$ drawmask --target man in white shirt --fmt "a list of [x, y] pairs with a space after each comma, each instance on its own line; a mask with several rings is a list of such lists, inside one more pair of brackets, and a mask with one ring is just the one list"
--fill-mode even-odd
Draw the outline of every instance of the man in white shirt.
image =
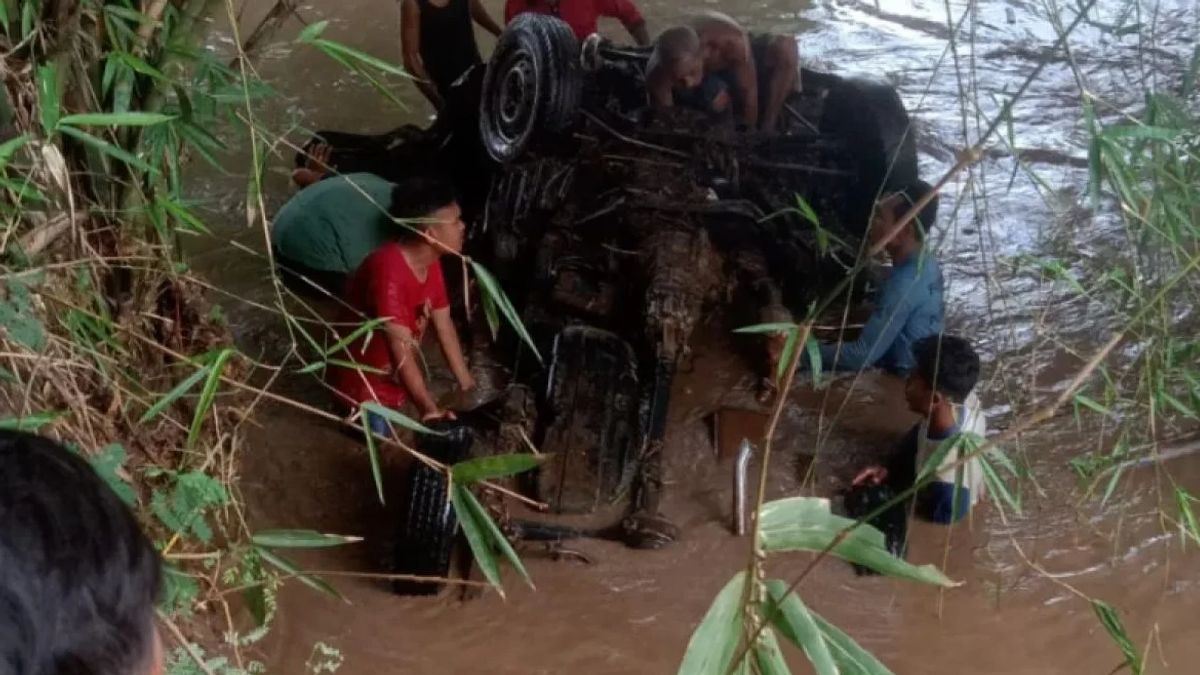
[[925, 417], [905, 437], [888, 461], [864, 468], [853, 481], [855, 487], [885, 483], [898, 494], [918, 483], [915, 510], [918, 516], [937, 523], [950, 524], [964, 517], [984, 494], [984, 478], [979, 457], [972, 457], [963, 463], [962, 458], [971, 454], [986, 434], [986, 422], [974, 389], [979, 377], [980, 359], [966, 339], [948, 335], [935, 335], [917, 341], [913, 347], [915, 366], [907, 380], [905, 394], [909, 408]]

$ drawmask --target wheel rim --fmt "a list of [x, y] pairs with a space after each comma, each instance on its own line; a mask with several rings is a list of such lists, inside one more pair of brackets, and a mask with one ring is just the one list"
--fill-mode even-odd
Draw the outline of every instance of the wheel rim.
[[535, 117], [539, 90], [536, 65], [532, 55], [527, 50], [521, 49], [513, 52], [502, 63], [496, 88], [492, 93], [494, 103], [491, 114], [493, 121], [494, 130], [501, 141], [506, 144], [516, 144], [527, 135]]

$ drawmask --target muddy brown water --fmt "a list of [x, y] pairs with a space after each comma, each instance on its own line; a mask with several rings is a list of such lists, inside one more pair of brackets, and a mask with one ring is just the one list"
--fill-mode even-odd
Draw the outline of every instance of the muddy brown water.
[[[1200, 645], [1195, 628], [1200, 559], [1158, 515], [1169, 503], [1171, 482], [1200, 493], [1200, 463], [1186, 459], [1134, 472], [1104, 506], [1080, 496], [1066, 459], [1095, 445], [1096, 434], [1064, 413], [1011, 448], [1037, 478], [1022, 485], [1025, 514], [1006, 517], [989, 506], [952, 531], [920, 523], [912, 527], [911, 561], [940, 564], [963, 586], [944, 592], [894, 580], [856, 578], [847, 564], [827, 560], [805, 581], [800, 593], [813, 608], [854, 636], [899, 674], [1016, 673], [1110, 673], [1122, 657], [1075, 589], [1118, 607], [1151, 673], [1197, 673]], [[674, 673], [691, 632], [720, 588], [747, 560], [747, 542], [729, 534], [731, 466], [715, 459], [704, 418], [719, 406], [751, 407], [752, 376], [731, 348], [719, 316], [699, 332], [694, 366], [677, 381], [669, 431], [666, 511], [685, 531], [680, 542], [659, 552], [632, 551], [612, 542], [582, 541], [568, 544], [592, 561], [556, 560], [534, 545], [522, 550], [538, 590], [527, 590], [509, 574], [506, 600], [491, 593], [472, 600], [396, 598], [377, 582], [330, 574], [347, 604], [292, 584], [281, 593], [278, 622], [258, 652], [274, 673], [302, 673], [318, 640], [343, 651], [342, 673]], [[1055, 59], [1014, 114], [1015, 144], [1051, 189], [1042, 192], [1020, 172], [1011, 183], [1012, 159], [999, 151], [947, 188], [937, 239], [948, 285], [950, 329], [974, 337], [985, 354], [990, 423], [995, 430], [1009, 425], [1011, 412], [1060, 389], [1080, 363], [1057, 345], [1086, 348], [1104, 332], [1105, 317], [1084, 304], [1063, 302], [1067, 290], [1014, 269], [1019, 255], [1062, 255], [1079, 267], [1100, 262], [1118, 244], [1113, 218], [1076, 207], [1087, 176], [1077, 123], [1078, 89], [1063, 60]], [[835, 72], [872, 74], [895, 82], [917, 120], [923, 175], [937, 177], [953, 163], [964, 133], [977, 134], [977, 111], [959, 107], [959, 85], [977, 88], [985, 117], [997, 108], [990, 96], [1013, 90], [1056, 37], [1037, 3], [989, 0], [978, 4], [955, 56], [947, 50], [947, 3], [934, 2], [738, 2], [702, 4], [734, 14], [752, 28], [796, 33], [802, 59]], [[293, 408], [260, 408], [243, 465], [242, 489], [253, 528], [302, 527], [367, 537], [361, 545], [297, 556], [307, 570], [381, 572], [401, 504], [402, 461], [388, 462], [386, 507], [377, 504], [361, 444]], [[887, 377], [870, 375], [796, 393], [784, 416], [770, 478], [770, 495], [831, 494], [861, 460], [892, 441], [914, 420], [897, 407], [902, 384]], [[318, 53], [290, 44], [302, 25], [294, 18], [284, 24], [256, 61], [260, 73], [278, 92], [254, 111], [263, 123], [298, 142], [298, 127], [378, 132], [429, 114], [413, 87], [396, 88], [410, 109], [399, 110]], [[221, 235], [191, 244], [193, 266], [227, 293], [226, 312], [245, 352], [271, 356], [287, 347], [279, 319], [240, 300], [273, 304], [265, 263], [234, 244], [262, 251], [263, 231], [245, 224], [246, 156], [234, 153], [224, 174], [197, 167], [188, 184]], [[1196, 5], [1165, 1], [1157, 6], [1171, 21], [1153, 65], [1130, 43], [1086, 25], [1073, 41], [1074, 57], [1096, 90], [1129, 104], [1146, 72], [1169, 74], [1196, 31]], [[330, 19], [328, 36], [398, 62], [398, 5], [390, 0], [310, 0], [297, 10], [307, 20]], [[289, 151], [269, 162], [265, 198], [271, 211], [288, 198]], [[642, 4], [653, 30], [670, 24], [682, 11], [677, 4], [654, 0]], [[283, 381], [281, 392], [319, 406], [325, 397], [312, 381]], [[797, 554], [771, 560], [771, 575], [791, 580], [811, 558]], [[218, 10], [208, 45], [220, 54], [229, 50], [229, 23]], [[273, 2], [249, 0], [241, 20], [252, 27]], [[1102, 17], [1112, 20], [1123, 4], [1102, 1]], [[807, 672], [802, 656], [792, 653], [794, 672]], [[956, 0], [948, 5], [956, 20], [967, 6]]]

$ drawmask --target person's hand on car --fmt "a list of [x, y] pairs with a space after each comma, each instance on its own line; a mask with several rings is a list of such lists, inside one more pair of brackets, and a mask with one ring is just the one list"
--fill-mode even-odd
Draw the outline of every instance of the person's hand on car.
[[886, 468], [880, 465], [873, 465], [865, 468], [859, 472], [852, 482], [852, 486], [857, 487], [878, 485], [885, 481], [888, 473]]
[[421, 420], [424, 423], [440, 421], [452, 421], [457, 419], [455, 414], [452, 410], [435, 408], [423, 414]]

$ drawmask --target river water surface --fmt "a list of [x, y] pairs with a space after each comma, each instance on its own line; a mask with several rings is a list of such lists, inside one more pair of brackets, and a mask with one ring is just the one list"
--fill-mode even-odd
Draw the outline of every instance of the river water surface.
[[[950, 29], [968, 9], [964, 2], [727, 0], [700, 3], [737, 17], [752, 29], [795, 34], [803, 61], [830, 72], [879, 76], [896, 84], [916, 121], [923, 177], [933, 181], [955, 162], [956, 154], [1043, 59], [1048, 66], [1014, 110], [1013, 121], [974, 172], [952, 180], [944, 192], [937, 243], [946, 276], [949, 328], [976, 340], [985, 356], [985, 396], [992, 429], [1003, 429], [1016, 411], [1059, 390], [1080, 364], [1077, 356], [1104, 339], [1106, 316], [1061, 288], [1014, 265], [1019, 256], [1060, 256], [1070, 265], [1096, 265], [1120, 243], [1115, 219], [1080, 207], [1087, 176], [1075, 65], [1089, 87], [1118, 108], [1135, 104], [1145, 83], [1174, 86], [1196, 36], [1197, 6], [1174, 0], [1153, 4], [1163, 29], [1153, 50], [1086, 24], [1071, 38], [1071, 60], [1047, 51], [1057, 37], [1044, 5], [1024, 0], [985, 0], [976, 5], [950, 48]], [[913, 527], [910, 561], [941, 564], [962, 586], [946, 593], [884, 578], [858, 578], [838, 560], [822, 563], [800, 589], [809, 605], [862, 642], [900, 675], [977, 673], [1113, 673], [1121, 654], [1077, 591], [1118, 607], [1150, 673], [1195, 673], [1200, 662], [1200, 634], [1195, 627], [1200, 559], [1158, 515], [1168, 496], [1165, 468], [1134, 471], [1107, 505], [1081, 497], [1065, 460], [1096, 445], [1094, 432], [1064, 413], [1010, 449], [1037, 477], [1021, 486], [1026, 509], [1019, 517], [986, 506], [961, 528]], [[474, 600], [397, 598], [375, 581], [329, 576], [350, 602], [341, 603], [294, 584], [281, 593], [279, 618], [260, 655], [275, 673], [303, 673], [314, 643], [323, 640], [346, 656], [341, 673], [674, 673], [689, 636], [720, 587], [746, 562], [747, 543], [728, 534], [730, 465], [714, 461], [703, 418], [720, 405], [747, 405], [752, 379], [716, 321], [699, 336], [695, 366], [677, 382], [668, 451], [669, 496], [663, 509], [685, 530], [681, 542], [659, 552], [635, 552], [613, 543], [586, 541], [573, 545], [593, 563], [552, 559], [534, 547], [523, 551], [538, 590], [524, 590], [510, 577], [507, 600], [490, 593]], [[388, 472], [388, 507], [377, 505], [361, 444], [298, 411], [266, 407], [249, 441], [242, 485], [253, 527], [301, 527], [368, 537], [362, 545], [300, 558], [307, 569], [380, 572], [400, 500], [398, 467]], [[895, 409], [901, 383], [868, 375], [797, 395], [787, 411], [770, 483], [772, 496], [812, 492], [827, 494], [845, 479], [857, 459], [890, 442], [914, 420]], [[401, 83], [395, 93], [410, 106], [401, 111], [320, 53], [291, 44], [303, 24], [291, 17], [256, 56], [256, 68], [278, 94], [255, 108], [260, 122], [297, 144], [303, 127], [375, 132], [429, 116], [415, 89]], [[245, 352], [279, 354], [288, 337], [275, 317], [240, 300], [273, 304], [265, 261], [243, 249], [264, 250], [261, 226], [246, 226], [247, 156], [234, 153], [225, 174], [197, 169], [189, 185], [221, 236], [192, 245], [192, 265], [230, 295], [226, 311]], [[393, 0], [308, 0], [297, 11], [306, 21], [331, 20], [326, 36], [399, 62], [399, 8]], [[271, 212], [289, 196], [290, 150], [268, 162], [265, 199]], [[642, 6], [654, 32], [677, 20], [685, 8], [665, 0], [647, 0]], [[1184, 459], [1167, 466], [1174, 483], [1200, 493], [1200, 465]], [[808, 555], [773, 559], [770, 573], [790, 580], [807, 565]], [[324, 394], [309, 381], [289, 381], [282, 392], [320, 406]], [[232, 40], [229, 23], [218, 10], [208, 45], [224, 53]], [[251, 0], [242, 14], [242, 31], [253, 27], [274, 2]], [[1123, 3], [1101, 0], [1099, 22], [1118, 24]], [[791, 654], [795, 672], [808, 672], [799, 654]], [[1007, 144], [1016, 146], [1024, 162], [1017, 167]], [[814, 480], [803, 480], [814, 452]]]

